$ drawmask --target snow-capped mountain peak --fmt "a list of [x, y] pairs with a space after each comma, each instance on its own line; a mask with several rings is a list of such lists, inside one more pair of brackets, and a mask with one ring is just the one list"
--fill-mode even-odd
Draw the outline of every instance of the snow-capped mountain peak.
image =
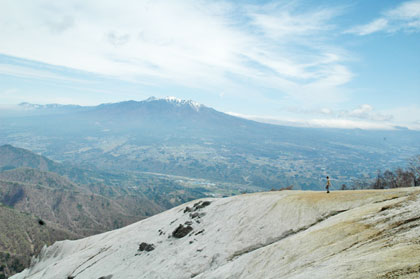
[[149, 97], [149, 98], [145, 100], [145, 102], [164, 101], [171, 104], [178, 106], [188, 106], [192, 108], [197, 111], [198, 111], [203, 107], [205, 107], [203, 105], [197, 102], [190, 100], [186, 100], [180, 99], [176, 97], [172, 96], [168, 96], [164, 98]]

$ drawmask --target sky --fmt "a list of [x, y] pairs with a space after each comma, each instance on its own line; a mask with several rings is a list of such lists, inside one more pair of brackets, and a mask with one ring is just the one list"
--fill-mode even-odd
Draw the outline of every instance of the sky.
[[193, 100], [227, 113], [266, 122], [300, 126], [374, 129], [389, 129], [406, 128], [420, 130], [420, 0], [399, 1], [395, 0], [288, 1], [226, 0], [118, 0], [81, 0], [61, 1], [39, 0], [0, 0], [0, 109], [23, 102], [42, 104], [50, 103], [92, 105], [129, 100], [144, 100], [151, 96], [159, 97], [174, 96], [181, 99]]

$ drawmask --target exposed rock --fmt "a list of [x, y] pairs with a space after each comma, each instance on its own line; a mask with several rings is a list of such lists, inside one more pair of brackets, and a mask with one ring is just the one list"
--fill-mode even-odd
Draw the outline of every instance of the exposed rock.
[[[352, 191], [337, 191], [327, 195], [323, 192], [307, 191], [279, 191], [259, 193], [212, 200], [211, 207], [206, 208], [206, 220], [197, 225], [198, 216], [194, 219], [189, 218], [190, 213], [203, 213], [202, 209], [184, 214], [185, 204], [127, 227], [76, 241], [59, 242], [43, 250], [30, 268], [17, 275], [12, 279], [50, 279], [65, 278], [69, 274], [81, 274], [80, 278], [96, 278], [111, 270], [114, 277], [147, 279], [152, 278], [184, 278], [207, 279], [230, 278], [252, 279], [257, 278], [295, 279], [312, 278], [360, 279], [420, 278], [420, 243], [418, 237], [420, 233], [420, 187], [403, 189]], [[142, 252], [139, 258], [134, 258], [133, 250], [139, 243], [137, 237], [158, 244], [159, 248], [150, 253]], [[159, 229], [167, 232], [164, 237], [157, 235]], [[173, 219], [183, 225], [167, 224]], [[180, 240], [167, 239], [166, 235], [172, 238], [185, 237]], [[184, 223], [192, 220], [193, 227]], [[191, 209], [199, 207], [203, 204], [199, 203]], [[111, 247], [101, 252], [104, 247]]]
[[182, 238], [191, 232], [194, 229], [189, 225], [185, 226], [181, 224], [173, 231], [172, 236], [176, 238]]
[[[184, 213], [193, 212], [203, 208], [211, 204], [211, 202], [209, 201], [200, 201], [196, 203], [195, 203], [192, 208], [188, 206], [184, 209]], [[195, 213], [190, 213], [190, 217], [192, 218], [199, 216], [197, 212], [197, 214]], [[195, 216], [195, 217], [191, 217], [192, 214]]]
[[194, 219], [198, 218], [197, 219], [202, 217], [206, 215], [206, 213], [204, 212], [199, 212], [201, 213], [197, 212], [193, 212], [195, 213], [190, 213], [190, 218]]
[[197, 212], [193, 212], [195, 213], [190, 213], [189, 217], [190, 215], [190, 219], [191, 217], [193, 219], [199, 217], [199, 213]]
[[199, 210], [197, 209], [201, 209], [211, 204], [211, 202], [209, 201], [201, 201], [194, 204], [194, 211]]
[[197, 235], [198, 235], [204, 232], [206, 230], [203, 229], [194, 234]]
[[144, 251], [149, 252], [154, 250], [155, 248], [154, 244], [149, 244], [145, 242], [142, 242], [139, 246], [138, 251]]

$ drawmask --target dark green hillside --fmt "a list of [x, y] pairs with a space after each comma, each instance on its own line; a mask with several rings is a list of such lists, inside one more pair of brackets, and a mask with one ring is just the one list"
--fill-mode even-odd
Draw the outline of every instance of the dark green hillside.
[[77, 187], [70, 189], [49, 187], [39, 183], [33, 184], [4, 181], [0, 181], [0, 201], [4, 204], [24, 212], [32, 213], [44, 219], [55, 223], [71, 231], [81, 235], [90, 235], [127, 225], [131, 223], [142, 219], [149, 215], [155, 214], [163, 210], [151, 202], [143, 200], [141, 211], [137, 206], [137, 214], [131, 214], [131, 208], [125, 207], [113, 200], [100, 195], [89, 193], [85, 189]]
[[80, 236], [58, 227], [52, 223], [44, 221], [44, 225], [39, 224], [39, 219], [27, 213], [22, 213], [18, 211], [0, 204], [0, 279], [2, 275], [9, 276], [19, 271], [28, 266], [32, 256], [38, 254], [44, 245], [50, 245], [56, 241], [67, 239], [75, 239], [80, 237]]
[[14, 182], [18, 182], [30, 184], [40, 185], [47, 186], [51, 188], [68, 189], [72, 189], [76, 187], [74, 183], [70, 181], [66, 178], [54, 173], [50, 172], [41, 171], [36, 169], [30, 168], [19, 168], [0, 172], [0, 180]]
[[66, 163], [57, 163], [43, 156], [34, 153], [26, 149], [15, 147], [6, 143], [5, 145], [0, 146], [0, 171], [10, 170], [18, 168], [30, 168], [42, 171], [54, 172], [55, 173], [64, 176], [73, 182], [80, 184], [99, 183], [103, 183], [110, 185], [118, 184], [122, 176], [121, 174], [114, 174], [98, 170], [93, 170], [82, 168]]
[[22, 167], [27, 167], [37, 169], [44, 171], [51, 171], [57, 169], [58, 165], [52, 161], [42, 156], [33, 153], [25, 149], [19, 148], [7, 144], [0, 146], [0, 170], [5, 170], [17, 168]]

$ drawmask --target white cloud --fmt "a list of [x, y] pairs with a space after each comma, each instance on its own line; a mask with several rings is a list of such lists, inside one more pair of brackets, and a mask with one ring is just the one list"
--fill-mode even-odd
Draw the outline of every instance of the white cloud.
[[337, 113], [342, 117], [346, 117], [362, 119], [382, 122], [389, 121], [393, 120], [393, 115], [391, 114], [386, 114], [378, 112], [376, 112], [372, 106], [368, 104], [364, 104], [354, 109], [349, 112], [343, 110]]
[[14, 96], [18, 93], [18, 89], [14, 88], [9, 88], [7, 89], [6, 89], [2, 91], [0, 91], [0, 96], [3, 97], [7, 97]]
[[289, 4], [294, 2], [290, 2], [286, 4], [273, 3], [257, 8], [250, 8], [248, 15], [251, 19], [251, 24], [259, 28], [268, 36], [273, 39], [294, 40], [297, 35], [307, 35], [316, 32], [329, 30], [333, 27], [326, 22], [335, 17], [338, 11], [334, 9], [321, 9], [308, 12], [304, 12], [297, 14], [292, 14], [297, 5]]
[[365, 104], [357, 108], [351, 111], [350, 111], [349, 115], [354, 117], [361, 118], [368, 118], [370, 114], [373, 110], [373, 108], [371, 105]]
[[51, 69], [37, 69], [33, 67], [27, 66], [18, 65], [6, 63], [0, 63], [0, 75], [8, 75], [27, 78], [42, 79], [52, 79], [71, 82], [87, 82], [84, 80], [73, 78], [53, 72]]
[[409, 32], [416, 31], [420, 31], [420, 0], [415, 0], [413, 1], [408, 1], [401, 4], [395, 8], [384, 12], [383, 16], [367, 24], [353, 27], [346, 31], [345, 33], [351, 33], [363, 36], [366, 35], [381, 31], [390, 32], [395, 32], [401, 30]]
[[394, 125], [387, 123], [381, 123], [369, 121], [359, 121], [347, 119], [312, 119], [308, 121], [310, 126], [315, 127], [339, 128], [346, 129], [364, 129], [369, 130], [373, 129], [380, 130], [390, 130], [395, 129]]
[[402, 4], [395, 9], [387, 12], [386, 15], [391, 18], [405, 20], [409, 20], [413, 19], [418, 20], [420, 17], [420, 1], [416, 0], [417, 1], [409, 1]]
[[[396, 129], [395, 124], [388, 122], [380, 122], [368, 120], [359, 120], [339, 118], [332, 117], [328, 118], [319, 118], [279, 117], [248, 115], [229, 112], [231, 115], [252, 120], [264, 123], [279, 125], [283, 125], [301, 127], [329, 128], [352, 129], [379, 130], [392, 130]], [[411, 125], [409, 128], [416, 129], [416, 125]], [[420, 128], [420, 124], [418, 127]]]
[[302, 115], [309, 115], [314, 118], [320, 116], [328, 116], [331, 118], [344, 119], [361, 120], [365, 120], [381, 122], [388, 122], [394, 119], [393, 114], [389, 111], [380, 112], [376, 111], [372, 105], [367, 104], [363, 104], [351, 110], [337, 109], [333, 109], [325, 107], [308, 109], [293, 107], [289, 107], [288, 110], [291, 113]]
[[339, 12], [331, 7], [305, 11], [294, 2], [290, 4], [243, 5], [222, 1], [171, 1], [167, 0], [145, 1], [123, 0], [115, 2], [94, 0], [90, 1], [75, 0], [69, 1], [23, 0], [19, 1], [3, 1], [0, 5], [0, 53], [42, 62], [135, 81], [147, 81], [153, 84], [172, 83], [193, 88], [223, 90], [244, 87], [244, 82], [255, 85], [255, 93], [262, 84], [279, 93], [301, 101], [312, 99], [320, 102], [342, 100], [343, 93], [337, 88], [350, 81], [353, 75], [344, 64], [346, 57], [345, 50], [330, 46], [327, 42], [327, 32], [335, 28], [329, 22]]
[[420, 121], [420, 105], [418, 104], [411, 104], [413, 105], [401, 106], [395, 107], [386, 111], [387, 114], [392, 114], [394, 117], [395, 121], [402, 123], [419, 123]]
[[[401, 118], [399, 114], [403, 113], [404, 109], [389, 111], [377, 111], [372, 105], [364, 104], [353, 109], [347, 110], [333, 109], [325, 107], [317, 108], [312, 108], [290, 107], [284, 110], [284, 114], [280, 116], [258, 115], [252, 115], [233, 113], [229, 114], [261, 122], [280, 125], [286, 125], [304, 127], [324, 127], [350, 129], [392, 129], [396, 129], [396, 126], [406, 127], [411, 129], [420, 130], [420, 125], [406, 119]], [[414, 106], [411, 109], [405, 108], [406, 116], [413, 115]], [[394, 117], [394, 113], [399, 117]]]
[[316, 116], [317, 115], [326, 115], [332, 118], [338, 119], [357, 120], [355, 121], [362, 120], [380, 122], [391, 122], [394, 118], [393, 114], [386, 112], [380, 112], [376, 111], [372, 105], [367, 104], [363, 104], [351, 110], [335, 110], [328, 108], [315, 109], [307, 110], [297, 110], [292, 108], [291, 111], [293, 111], [304, 114]]
[[319, 111], [322, 113], [327, 115], [332, 114], [332, 110], [327, 108], [323, 108]]
[[110, 43], [116, 47], [121, 46], [129, 42], [130, 36], [129, 34], [119, 34], [115, 32], [111, 31], [106, 35], [107, 37], [107, 39], [109, 42]]
[[365, 25], [362, 25], [354, 27], [347, 31], [345, 32], [348, 33], [352, 33], [360, 35], [367, 35], [376, 32], [384, 30], [388, 25], [388, 20], [384, 18], [379, 18]]

